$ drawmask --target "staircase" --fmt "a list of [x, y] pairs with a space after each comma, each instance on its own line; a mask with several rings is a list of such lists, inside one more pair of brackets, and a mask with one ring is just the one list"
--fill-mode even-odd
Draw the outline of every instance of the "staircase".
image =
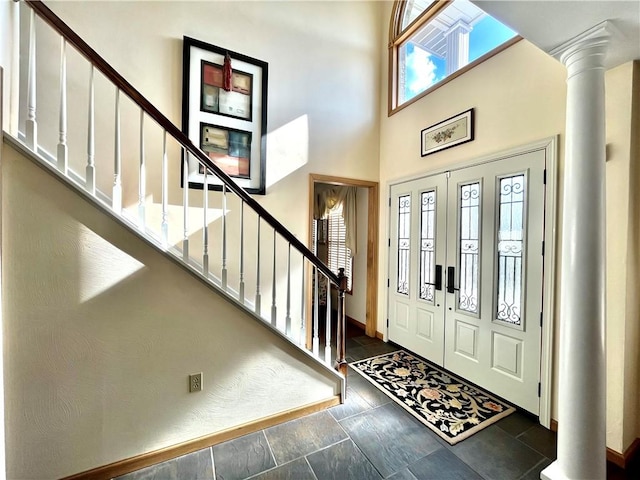
[[[346, 369], [344, 331], [346, 277], [334, 273], [259, 203], [229, 177], [177, 127], [77, 35], [41, 1], [20, 2], [22, 25], [20, 52], [20, 108], [19, 129], [5, 133], [5, 141], [13, 150], [3, 161], [4, 177], [35, 190], [52, 175], [66, 184], [65, 188], [51, 186], [51, 198], [31, 211], [46, 225], [47, 202], [57, 202], [69, 187], [101, 212], [98, 219], [83, 224], [96, 227], [89, 233], [123, 250], [123, 256], [115, 251], [109, 261], [97, 260], [106, 277], [111, 266], [128, 261], [127, 254], [141, 260], [140, 272], [156, 261], [144, 262], [148, 255], [117, 240], [125, 236], [137, 237], [132, 243], [149, 246], [164, 257], [158, 268], [172, 276], [170, 268], [183, 270], [175, 278], [185, 288], [200, 292], [195, 303], [211, 304], [211, 322], [234, 322], [229, 316], [239, 316], [238, 329], [247, 335], [247, 341], [238, 341], [234, 349], [250, 348], [254, 338], [266, 338], [274, 347], [260, 347], [263, 354], [284, 358], [280, 350], [290, 357], [290, 365], [301, 368], [301, 381], [308, 381], [309, 390], [318, 383], [336, 385], [336, 398], [344, 399]], [[182, 454], [230, 435], [250, 431], [250, 427], [226, 424], [224, 429], [202, 427], [195, 436], [224, 432], [222, 436], [196, 441], [192, 430], [154, 440], [144, 435], [130, 442], [128, 448], [108, 447], [108, 455], [96, 454], [63, 464], [74, 457], [73, 451], [63, 454], [59, 468], [51, 470], [56, 477], [95, 471], [79, 478], [95, 478], [152, 463], [159, 458], [155, 453], [178, 443]], [[330, 308], [325, 318], [318, 318], [317, 286], [321, 275], [338, 290], [338, 322], [332, 326]], [[55, 80], [38, 68], [38, 42], [59, 43], [59, 76]], [[188, 177], [194, 161], [204, 173], [205, 185], [221, 185], [221, 189], [193, 190], [174, 186]], [[25, 459], [18, 461], [8, 456], [8, 471], [24, 476], [46, 471], [46, 464], [30, 471]], [[31, 202], [12, 185], [3, 195], [3, 210], [13, 211], [16, 202]], [[296, 408], [288, 404], [285, 415], [295, 416], [295, 411], [310, 411], [331, 403], [319, 401], [308, 407], [302, 395]], [[30, 170], [13, 162], [18, 155], [32, 159], [42, 169]], [[87, 120], [84, 128], [69, 130], [68, 125], [76, 125], [80, 103]], [[118, 470], [99, 470], [107, 464], [136, 457]], [[109, 385], [103, 385], [93, 401], [97, 404], [109, 397]], [[102, 436], [109, 425], [94, 425], [84, 434]], [[254, 415], [255, 421], [275, 414], [258, 406]], [[248, 317], [269, 333], [266, 337], [244, 322]], [[20, 410], [20, 399], [8, 400], [7, 411]], [[183, 272], [207, 287], [190, 287]], [[62, 405], [68, 418], [73, 418], [75, 405]], [[86, 218], [89, 214], [84, 207], [68, 215]], [[83, 379], [82, 357], [72, 363]], [[254, 372], [255, 365], [236, 365], [240, 378], [244, 368]], [[7, 436], [18, 425], [7, 419]], [[60, 426], [58, 434], [63, 436], [72, 423]], [[233, 388], [223, 402], [234, 403]], [[224, 296], [225, 306], [208, 297]], [[104, 228], [103, 221], [113, 222], [117, 227]], [[217, 359], [225, 353], [213, 351], [210, 356]], [[129, 279], [140, 274], [132, 266]], [[154, 349], [152, 339], [141, 347]], [[211, 335], [194, 329], [193, 336]], [[157, 328], [181, 329], [176, 324]], [[270, 398], [261, 398], [261, 403], [269, 403]], [[79, 334], [77, 342], [87, 341]], [[224, 409], [216, 414], [223, 418]], [[211, 384], [220, 387], [215, 378]], [[114, 304], [114, 312], [122, 311]]]

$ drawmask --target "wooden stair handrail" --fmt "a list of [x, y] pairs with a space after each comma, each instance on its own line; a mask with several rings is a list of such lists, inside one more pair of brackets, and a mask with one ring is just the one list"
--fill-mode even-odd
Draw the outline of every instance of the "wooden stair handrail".
[[195, 156], [198, 160], [224, 183], [228, 189], [234, 192], [279, 234], [292, 245], [332, 282], [340, 289], [342, 282], [330, 269], [284, 226], [242, 188], [238, 185], [223, 171], [216, 165], [198, 148], [191, 141], [177, 126], [162, 113], [93, 49], [60, 18], [40, 0], [24, 0], [38, 15], [71, 44], [97, 69], [119, 89], [123, 92], [191, 154]]

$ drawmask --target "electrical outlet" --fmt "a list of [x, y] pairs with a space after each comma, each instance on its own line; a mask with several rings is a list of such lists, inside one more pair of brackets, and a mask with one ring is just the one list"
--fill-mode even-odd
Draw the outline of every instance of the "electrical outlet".
[[194, 392], [201, 391], [202, 389], [202, 373], [199, 373], [195, 374], [189, 375], [189, 392]]

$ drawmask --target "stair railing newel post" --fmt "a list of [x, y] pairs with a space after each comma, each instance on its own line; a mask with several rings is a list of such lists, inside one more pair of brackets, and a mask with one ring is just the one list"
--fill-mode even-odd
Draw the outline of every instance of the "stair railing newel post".
[[345, 293], [347, 289], [347, 278], [344, 273], [344, 268], [340, 268], [338, 277], [339, 281], [338, 290], [337, 313], [336, 352], [336, 362], [334, 368], [346, 377], [347, 373], [347, 363], [345, 359], [346, 351], [345, 341], [346, 327]]

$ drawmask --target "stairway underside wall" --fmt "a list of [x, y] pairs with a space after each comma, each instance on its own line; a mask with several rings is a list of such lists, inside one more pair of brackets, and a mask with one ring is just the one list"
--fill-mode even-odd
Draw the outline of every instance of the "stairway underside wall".
[[[192, 439], [333, 397], [340, 392], [339, 379], [315, 365], [314, 361], [196, 279], [5, 143], [2, 147], [2, 308], [6, 404], [7, 478], [51, 479], [69, 475]], [[203, 372], [203, 392], [188, 393], [188, 374]]]

